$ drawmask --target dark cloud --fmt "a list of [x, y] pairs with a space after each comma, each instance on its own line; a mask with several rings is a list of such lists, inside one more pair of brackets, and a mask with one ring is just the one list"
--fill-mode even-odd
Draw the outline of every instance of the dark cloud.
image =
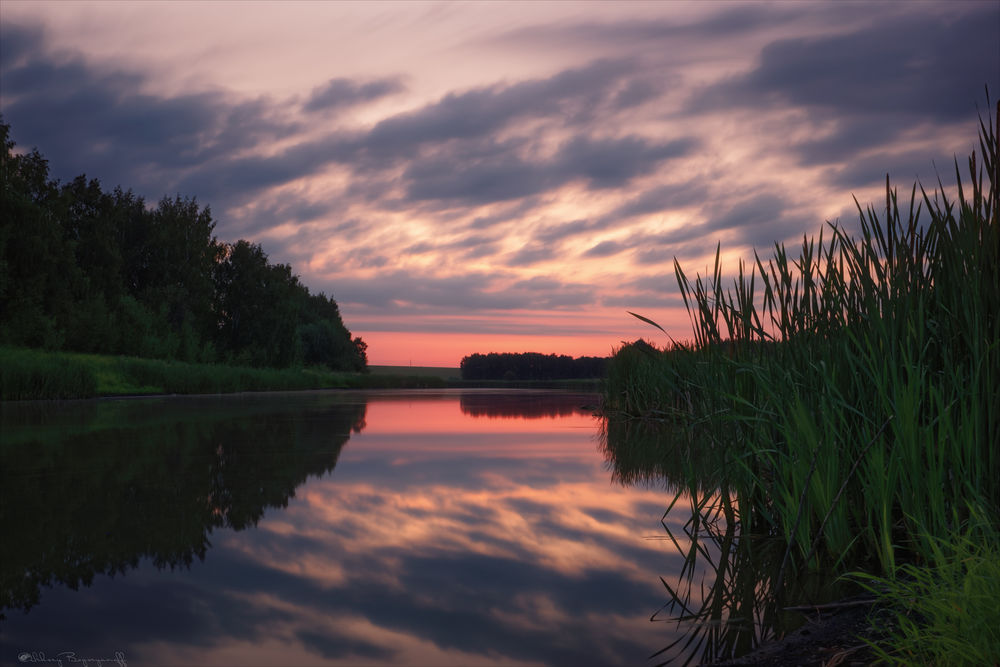
[[388, 308], [404, 304], [462, 309], [467, 308], [507, 308], [516, 307], [516, 303], [510, 298], [490, 291], [494, 284], [494, 278], [484, 273], [469, 273], [461, 275], [440, 277], [419, 275], [398, 269], [366, 280], [346, 278], [337, 280], [338, 291], [341, 300], [347, 303], [363, 303], [369, 305]]
[[578, 235], [602, 228], [602, 225], [595, 221], [582, 219], [569, 222], [543, 226], [535, 230], [533, 236], [536, 241], [541, 244], [552, 244], [561, 242]]
[[740, 3], [725, 5], [725, 9], [693, 22], [676, 19], [664, 19], [628, 20], [608, 22], [575, 22], [553, 25], [530, 26], [502, 33], [495, 39], [502, 42], [529, 43], [537, 48], [557, 46], [597, 48], [614, 48], [626, 44], [648, 48], [677, 44], [684, 40], [694, 43], [741, 34], [757, 28], [774, 26], [802, 16], [804, 12], [793, 5], [769, 5]]
[[520, 250], [504, 258], [507, 266], [517, 267], [529, 266], [557, 258], [557, 251], [552, 247], [534, 242], [523, 245]]
[[827, 173], [827, 177], [832, 183], [850, 190], [858, 188], [884, 185], [887, 173], [893, 185], [907, 189], [915, 183], [920, 182], [928, 190], [938, 189], [938, 176], [947, 188], [955, 183], [955, 174], [954, 163], [950, 160], [943, 163], [935, 163], [926, 151], [902, 151], [882, 150], [848, 161], [843, 162], [841, 166], [831, 168]]
[[637, 252], [634, 257], [634, 261], [641, 265], [655, 265], [667, 263], [673, 261], [676, 255], [676, 251], [673, 246], [661, 245], [657, 245], [652, 247], [648, 247]]
[[689, 155], [699, 144], [693, 137], [658, 143], [632, 135], [619, 138], [595, 139], [584, 136], [577, 136], [561, 147], [555, 161], [567, 180], [579, 177], [586, 178], [592, 188], [610, 188], [623, 186], [637, 176], [651, 172], [655, 166], [668, 159]]
[[999, 39], [1000, 5], [985, 2], [981, 7], [956, 17], [917, 15], [901, 18], [892, 25], [876, 25], [851, 33], [815, 38], [788, 39], [775, 42], [764, 48], [758, 68], [745, 79], [744, 86], [765, 95], [775, 95], [794, 105], [831, 109], [847, 113], [886, 113], [902, 118], [914, 116], [947, 122], [968, 118], [973, 100], [978, 99], [985, 84], [1000, 79]]
[[[354, 79], [335, 76], [309, 92], [287, 99], [245, 98], [220, 88], [160, 94], [150, 74], [64, 52], [39, 27], [0, 22], [0, 109], [17, 142], [39, 148], [62, 180], [87, 172], [109, 187], [120, 183], [151, 199], [178, 192], [213, 206], [220, 238], [264, 238], [276, 224], [289, 225], [266, 247], [276, 261], [312, 261], [311, 249], [343, 241], [343, 251], [315, 271], [336, 276], [335, 292], [354, 304], [417, 313], [541, 308], [566, 309], [611, 300], [554, 277], [548, 282], [516, 281], [515, 269], [563, 259], [569, 251], [589, 267], [609, 257], [608, 268], [622, 275], [710, 252], [718, 241], [763, 247], [819, 228], [794, 192], [783, 196], [773, 181], [747, 196], [743, 182], [728, 189], [714, 184], [735, 167], [727, 163], [706, 179], [697, 152], [715, 150], [707, 123], [722, 116], [748, 120], [748, 137], [836, 187], [851, 189], [880, 184], [887, 170], [905, 188], [916, 178], [935, 186], [934, 158], [947, 186], [953, 179], [949, 154], [936, 153], [935, 131], [951, 142], [961, 124], [973, 122], [984, 83], [1000, 82], [1000, 5], [986, 2], [902, 10], [890, 3], [877, 5], [863, 18], [839, 4], [797, 5], [738, 3], [695, 19], [675, 17], [536, 26], [501, 34], [493, 44], [568, 48], [589, 58], [558, 72], [461, 89], [368, 126], [323, 126], [320, 119], [406, 91], [401, 77]], [[742, 72], [691, 91], [684, 63], [719, 57], [720, 37], [737, 49], [723, 57], [746, 58]], [[405, 216], [436, 227], [428, 238], [383, 233]], [[431, 276], [394, 268], [405, 255], [443, 258]], [[498, 266], [497, 274], [444, 275], [471, 258]], [[792, 133], [773, 134], [776, 113], [802, 124]], [[334, 186], [292, 188], [298, 180], [327, 174]], [[683, 209], [691, 221], [664, 233], [656, 228]], [[588, 190], [578, 213], [559, 189]], [[340, 278], [360, 268], [383, 272], [376, 278]], [[776, 39], [761, 48], [759, 29], [770, 35], [809, 35]], [[528, 233], [529, 241], [512, 251], [508, 241]], [[658, 297], [640, 291], [635, 297], [652, 304]], [[916, 136], [925, 152], [906, 144]]]
[[406, 89], [398, 78], [389, 78], [366, 82], [359, 82], [345, 78], [333, 78], [323, 86], [315, 88], [303, 105], [303, 109], [308, 112], [337, 110], [367, 103], [386, 96], [401, 92]]
[[626, 283], [627, 288], [638, 290], [644, 292], [672, 293], [679, 294], [675, 273], [671, 272], [662, 274], [646, 275], [631, 280]]
[[402, 250], [402, 254], [408, 256], [442, 252], [449, 253], [455, 251], [482, 252], [483, 248], [494, 248], [499, 241], [494, 237], [480, 234], [471, 235], [461, 236], [450, 241], [442, 242], [421, 241], [411, 245]]
[[[3, 111], [16, 136], [34, 137], [62, 179], [86, 172], [110, 185], [123, 184], [152, 199], [174, 192], [197, 197], [222, 215], [219, 232], [227, 236], [226, 211], [237, 211], [228, 232], [260, 233], [273, 224], [314, 220], [331, 212], [322, 204], [276, 202], [249, 212], [238, 210], [267, 189], [289, 183], [339, 163], [364, 176], [350, 180], [345, 197], [366, 199], [382, 208], [402, 210], [424, 201], [438, 207], [469, 206], [526, 199], [577, 180], [597, 189], [619, 187], [655, 169], [666, 160], [687, 155], [695, 144], [691, 139], [655, 141], [634, 135], [589, 138], [580, 124], [594, 117], [600, 105], [628, 108], [657, 95], [657, 81], [631, 78], [637, 64], [629, 59], [601, 60], [547, 77], [453, 93], [418, 110], [386, 118], [367, 131], [337, 132], [297, 143], [288, 141], [304, 128], [286, 114], [277, 100], [238, 100], [218, 90], [167, 97], [139, 93], [148, 83], [144, 75], [88, 63], [78, 56], [55, 57], [41, 30], [4, 24]], [[386, 78], [365, 82], [336, 77], [313, 91], [302, 106], [313, 112], [368, 102], [403, 90], [398, 78]], [[512, 136], [498, 142], [496, 134], [527, 118], [579, 129], [547, 157], [536, 150], [533, 138]], [[553, 254], [544, 248], [527, 248], [510, 259], [515, 266], [533, 263]], [[283, 138], [288, 147], [277, 153], [258, 155], [255, 151], [276, 141]], [[390, 189], [401, 182], [405, 198], [388, 196]], [[465, 251], [481, 257], [489, 250], [466, 245]], [[402, 163], [402, 181], [386, 177]], [[506, 214], [509, 220], [526, 212], [523, 207]], [[492, 220], [481, 217], [472, 223], [486, 227]], [[370, 257], [367, 265], [379, 265], [377, 257]]]
[[[40, 29], [4, 23], [3, 32], [4, 52], [0, 106], [16, 140], [24, 136], [49, 159], [55, 176], [65, 180], [84, 172], [100, 178], [109, 187], [120, 184], [155, 199], [184, 187], [184, 193], [214, 203], [219, 191], [184, 178], [187, 172], [197, 172], [207, 163], [215, 163], [265, 142], [284, 137], [296, 129], [295, 123], [279, 119], [272, 104], [264, 100], [233, 100], [218, 92], [190, 93], [167, 97], [142, 93], [146, 78], [134, 72], [91, 65], [78, 56], [53, 56]], [[258, 183], [253, 170], [237, 160], [235, 178], [246, 176]]]
[[461, 258], [467, 260], [486, 258], [498, 254], [501, 250], [501, 245], [497, 242], [489, 242], [474, 246], [470, 246], [461, 254]]
[[527, 214], [529, 214], [539, 203], [529, 196], [522, 200], [513, 204], [495, 208], [491, 213], [475, 217], [468, 225], [470, 229], [482, 229], [491, 228], [503, 223], [518, 222]]
[[793, 107], [806, 109], [816, 127], [831, 123], [834, 129], [823, 137], [791, 147], [803, 164], [837, 163], [860, 150], [893, 143], [904, 131], [929, 123], [939, 126], [965, 122], [975, 116], [974, 101], [982, 97], [984, 86], [1000, 79], [1000, 5], [993, 3], [952, 4], [956, 11], [943, 15], [913, 12], [885, 22], [874, 21], [861, 28], [824, 35], [776, 40], [762, 49], [757, 65], [749, 72], [711, 85], [693, 96], [688, 112], [741, 108], [774, 109]]
[[628, 82], [614, 95], [613, 102], [613, 106], [619, 109], [626, 109], [638, 106], [648, 101], [658, 98], [663, 93], [663, 84], [658, 81], [654, 81], [646, 79], [635, 79]]
[[431, 158], [414, 160], [403, 174], [411, 200], [454, 200], [469, 205], [480, 205], [528, 197], [576, 181], [583, 181], [594, 189], [622, 187], [633, 179], [651, 172], [664, 161], [689, 154], [698, 144], [693, 138], [662, 142], [656, 142], [633, 135], [619, 138], [594, 139], [584, 136], [578, 136], [562, 144], [552, 158], [525, 159], [518, 154], [523, 142], [516, 140], [500, 143], [489, 141], [488, 146], [456, 147], [450, 151], [443, 149]]
[[514, 283], [513, 287], [521, 289], [540, 291], [552, 291], [560, 289], [564, 287], [564, 283], [558, 280], [548, 277], [536, 276], [531, 278]]
[[656, 187], [642, 192], [612, 210], [600, 218], [600, 225], [612, 224], [639, 216], [685, 208], [698, 203], [703, 203], [708, 199], [707, 192], [707, 187], [704, 183], [690, 181], [680, 184], [670, 184]]
[[39, 25], [20, 25], [4, 20], [0, 24], [0, 71], [5, 73], [8, 68], [21, 67], [30, 56], [44, 43], [44, 31]]
[[751, 226], [765, 225], [780, 218], [788, 204], [783, 198], [771, 193], [761, 193], [745, 199], [730, 203], [726, 209], [717, 215], [711, 217], [705, 225], [706, 230], [719, 232], [734, 229], [741, 229]]
[[356, 656], [376, 660], [382, 662], [390, 662], [395, 655], [395, 651], [373, 644], [342, 635], [332, 636], [327, 632], [321, 632], [309, 630], [300, 630], [295, 633], [296, 638], [301, 642], [306, 649], [327, 659], [335, 659]]
[[543, 166], [529, 162], [512, 153], [502, 152], [493, 157], [481, 160], [469, 162], [457, 156], [440, 155], [430, 159], [414, 161], [404, 174], [408, 197], [413, 200], [450, 200], [472, 205], [508, 201], [537, 194], [558, 184], [558, 175], [546, 171]]
[[621, 242], [608, 240], [601, 242], [593, 246], [583, 253], [583, 257], [608, 257], [622, 252], [627, 249], [627, 246]]
[[[536, 310], [559, 311], [596, 303], [599, 296], [593, 286], [554, 277], [512, 280], [506, 275], [488, 275], [484, 273], [432, 276], [410, 271], [397, 270], [364, 279], [340, 277], [331, 286], [339, 303], [369, 307], [401, 317], [407, 314], [415, 315], [430, 309], [437, 313], [463, 317], [468, 313], [510, 310]], [[473, 320], [459, 322], [453, 319], [450, 324], [431, 323], [429, 331], [442, 326], [449, 330], [513, 332], [508, 326], [514, 327], [517, 333], [534, 333], [533, 325]], [[420, 322], [407, 320], [407, 326], [412, 330], [424, 330]], [[367, 325], [359, 328], [377, 330], [379, 325]]]
[[373, 154], [394, 156], [411, 155], [422, 145], [457, 139], [488, 138], [521, 119], [558, 117], [563, 122], [580, 121], [592, 117], [595, 104], [610, 96], [621, 79], [635, 68], [631, 60], [601, 60], [581, 68], [566, 70], [546, 79], [536, 79], [505, 86], [489, 86], [461, 93], [450, 93], [437, 102], [416, 111], [400, 114], [379, 122], [365, 139], [365, 148]]
[[798, 143], [795, 148], [800, 163], [806, 166], [839, 163], [856, 158], [859, 151], [866, 151], [872, 147], [887, 144], [897, 139], [903, 129], [900, 125], [886, 124], [883, 119], [870, 117], [844, 119], [835, 123], [835, 127], [828, 135]]
[[[788, 213], [793, 207], [787, 199], [772, 192], [763, 192], [743, 199], [737, 199], [716, 215], [712, 215], [703, 223], [694, 227], [682, 238], [671, 238], [675, 241], [685, 241], [702, 236], [707, 246], [714, 246], [717, 241], [725, 239], [727, 244], [736, 243], [759, 249], [765, 249], [794, 237], [799, 237], [806, 228], [811, 232], [814, 225], [804, 226], [803, 220]], [[706, 211], [712, 212], [716, 209], [706, 207]]]

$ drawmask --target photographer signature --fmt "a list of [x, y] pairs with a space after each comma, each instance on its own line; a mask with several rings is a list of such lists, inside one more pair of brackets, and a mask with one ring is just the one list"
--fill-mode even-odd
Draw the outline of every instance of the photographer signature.
[[23, 652], [18, 655], [19, 662], [26, 663], [53, 664], [62, 667], [66, 664], [79, 665], [83, 667], [102, 667], [114, 665], [118, 667], [128, 667], [124, 652], [116, 651], [113, 658], [90, 658], [78, 656], [74, 651], [65, 651], [57, 654], [53, 657], [49, 657], [43, 652]]

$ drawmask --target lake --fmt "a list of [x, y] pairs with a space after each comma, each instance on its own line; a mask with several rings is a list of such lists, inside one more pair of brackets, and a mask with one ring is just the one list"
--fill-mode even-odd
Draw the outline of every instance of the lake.
[[657, 484], [626, 485], [614, 476], [601, 444], [596, 395], [534, 391], [449, 390], [397, 392], [316, 392], [0, 405], [2, 506], [0, 664], [82, 659], [133, 664], [212, 665], [638, 665], [681, 635], [675, 623], [650, 621], [668, 599], [661, 578], [672, 582], [683, 561], [660, 521], [673, 496]]

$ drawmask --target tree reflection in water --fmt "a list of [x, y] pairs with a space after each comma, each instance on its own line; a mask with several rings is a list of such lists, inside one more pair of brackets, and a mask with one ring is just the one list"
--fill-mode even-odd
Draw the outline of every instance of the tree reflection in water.
[[594, 411], [585, 407], [586, 403], [593, 403], [594, 399], [593, 394], [579, 394], [576, 402], [566, 400], [573, 395], [566, 392], [558, 393], [547, 393], [535, 391], [497, 390], [484, 390], [482, 391], [463, 391], [460, 395], [460, 406], [463, 413], [473, 417], [529, 419], [564, 417], [576, 414], [590, 414]]
[[0, 549], [0, 613], [14, 608], [26, 611], [39, 602], [40, 588], [58, 583], [75, 589], [90, 585], [96, 574], [120, 575], [149, 558], [159, 569], [185, 567], [205, 559], [213, 530], [225, 527], [240, 530], [256, 525], [268, 508], [284, 507], [305, 479], [331, 471], [351, 433], [364, 429], [366, 404], [355, 396], [349, 402], [332, 394], [294, 397], [294, 408], [273, 396], [217, 401], [209, 397], [132, 401], [81, 401], [55, 407], [51, 404], [1, 404], [3, 428], [0, 473], [0, 533], [6, 536]]

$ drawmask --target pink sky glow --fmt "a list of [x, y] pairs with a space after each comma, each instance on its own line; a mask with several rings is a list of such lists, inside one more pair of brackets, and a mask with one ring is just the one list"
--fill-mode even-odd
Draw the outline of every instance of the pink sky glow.
[[887, 171], [907, 194], [913, 182], [953, 184], [952, 159], [973, 149], [987, 84], [994, 98], [1000, 85], [1000, 4], [993, 2], [845, 3], [689, 2], [282, 2], [0, 2], [0, 110], [19, 148], [37, 147], [63, 181], [84, 172], [109, 188], [120, 184], [153, 201], [179, 192], [211, 206], [219, 240], [259, 242], [273, 262], [289, 263], [311, 291], [333, 295], [351, 332], [366, 339], [371, 364], [457, 366], [463, 356], [477, 352], [525, 351], [598, 356], [640, 336], [664, 344], [666, 336], [626, 314], [632, 310], [658, 321], [678, 340], [691, 331], [674, 278], [674, 257], [691, 276], [708, 270], [719, 242], [728, 272], [757, 248], [765, 255], [775, 241], [795, 244], [833, 220], [852, 228], [857, 218], [852, 195], [863, 204], [881, 201]]

